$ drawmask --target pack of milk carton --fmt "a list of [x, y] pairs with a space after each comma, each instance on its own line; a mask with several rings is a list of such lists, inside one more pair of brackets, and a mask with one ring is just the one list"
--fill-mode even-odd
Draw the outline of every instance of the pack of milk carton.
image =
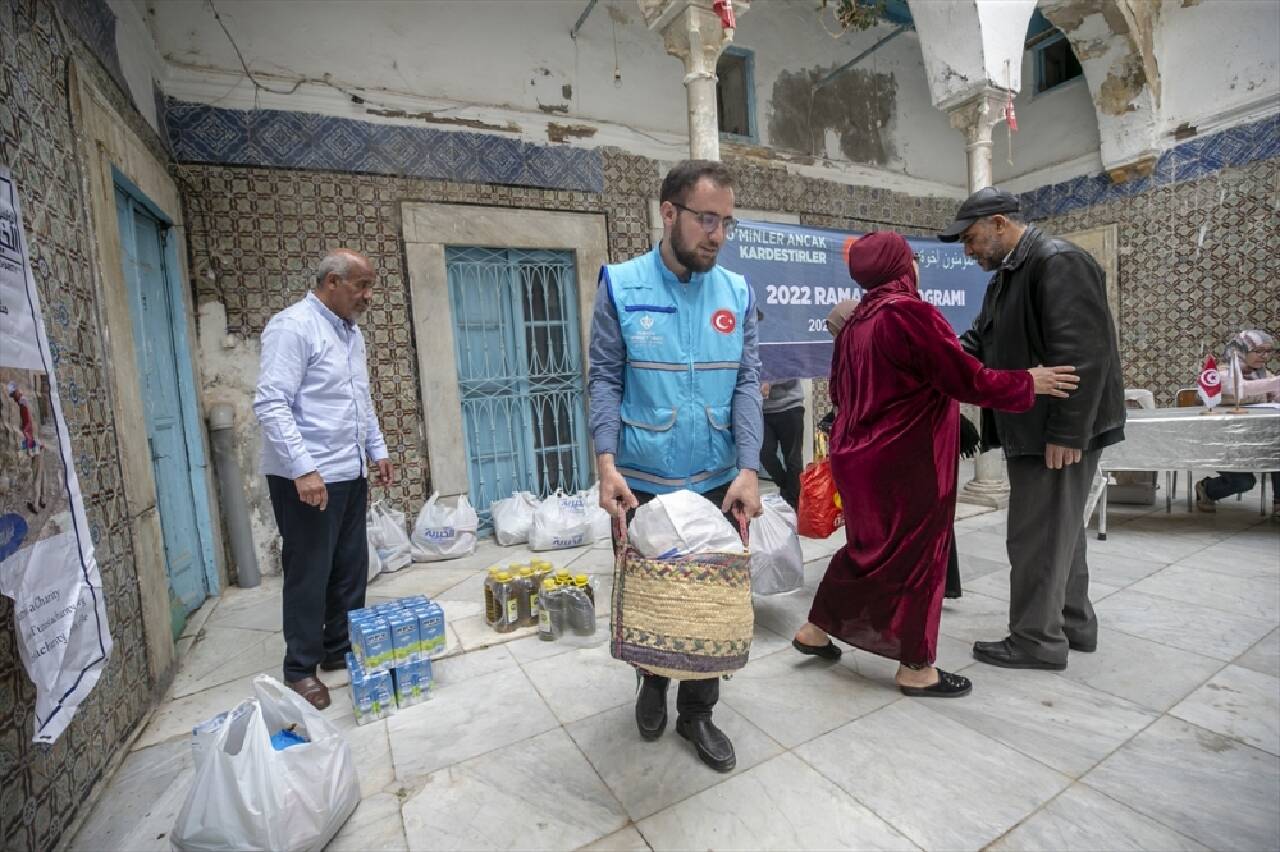
[[373, 607], [352, 611], [348, 614], [352, 650], [361, 667], [368, 672], [390, 670], [423, 660], [428, 660], [443, 655], [447, 646], [444, 615], [442, 606], [421, 595], [416, 595], [378, 604]]
[[447, 644], [444, 627], [444, 614], [440, 605], [420, 594], [349, 612], [349, 627], [352, 650], [347, 659], [357, 723], [364, 724], [387, 717], [397, 710], [423, 702], [430, 697], [433, 684], [432, 659], [444, 653]]

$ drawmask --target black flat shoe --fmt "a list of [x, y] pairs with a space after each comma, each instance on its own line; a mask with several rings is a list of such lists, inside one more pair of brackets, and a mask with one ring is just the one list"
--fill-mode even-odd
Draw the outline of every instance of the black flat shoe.
[[972, 690], [972, 683], [968, 678], [938, 669], [939, 680], [928, 687], [914, 687], [899, 685], [900, 691], [905, 695], [913, 697], [960, 697], [968, 695]]
[[814, 646], [799, 642], [799, 640], [793, 639], [792, 644], [793, 648], [803, 654], [812, 656], [816, 656], [826, 660], [837, 661], [842, 657], [842, 651], [829, 639], [825, 646]]
[[1023, 651], [1006, 638], [997, 642], [975, 642], [972, 651], [974, 659], [980, 662], [999, 667], [1017, 669], [1034, 669], [1060, 671], [1066, 669], [1067, 662], [1054, 663], [1041, 660]]
[[719, 772], [729, 772], [736, 767], [736, 755], [731, 742], [725, 733], [712, 723], [710, 718], [691, 718], [681, 717], [677, 719], [676, 729], [678, 734], [694, 745], [700, 759], [707, 765]]

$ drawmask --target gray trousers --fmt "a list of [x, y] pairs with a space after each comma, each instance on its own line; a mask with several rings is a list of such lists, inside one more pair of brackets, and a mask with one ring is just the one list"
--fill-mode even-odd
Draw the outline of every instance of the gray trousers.
[[1097, 622], [1088, 594], [1087, 537], [1082, 517], [1090, 487], [1099, 461], [1100, 451], [1085, 451], [1080, 462], [1055, 471], [1047, 468], [1043, 456], [1015, 456], [1007, 461], [1010, 490], [1006, 544], [1011, 566], [1010, 635], [1020, 649], [1045, 662], [1066, 663], [1069, 641], [1089, 645], [1096, 644]]

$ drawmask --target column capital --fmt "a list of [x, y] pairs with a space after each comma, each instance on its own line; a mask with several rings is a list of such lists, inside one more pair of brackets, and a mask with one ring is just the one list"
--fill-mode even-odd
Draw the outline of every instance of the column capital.
[[[718, 59], [724, 48], [733, 41], [734, 30], [723, 27], [720, 17], [713, 9], [711, 0], [671, 0], [651, 22], [650, 27], [661, 31], [666, 52], [684, 61], [686, 72], [685, 84], [696, 78], [714, 78]], [[734, 6], [735, 14], [743, 14], [748, 6], [739, 0]]]
[[976, 92], [970, 92], [940, 107], [948, 114], [952, 127], [965, 133], [970, 142], [981, 140], [989, 141], [994, 126], [1004, 119], [1003, 109], [1009, 94], [1004, 90], [989, 86], [985, 86]]

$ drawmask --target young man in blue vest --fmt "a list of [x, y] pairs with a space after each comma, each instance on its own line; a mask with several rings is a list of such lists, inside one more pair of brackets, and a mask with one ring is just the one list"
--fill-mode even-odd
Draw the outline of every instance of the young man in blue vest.
[[[636, 507], [658, 495], [688, 488], [701, 494], [743, 522], [761, 514], [757, 474], [760, 461], [762, 422], [756, 308], [745, 278], [716, 265], [717, 254], [735, 226], [733, 177], [720, 162], [692, 160], [680, 163], [667, 174], [660, 191], [663, 237], [659, 247], [628, 262], [603, 267], [595, 304], [590, 347], [590, 424], [597, 457], [601, 504], [612, 516], [629, 518]], [[737, 763], [731, 741], [711, 720], [719, 689], [719, 679], [681, 681], [677, 699], [677, 733], [693, 743], [700, 758], [711, 767], [728, 773]], [[640, 671], [635, 719], [644, 740], [658, 740], [667, 725], [667, 679]]]

